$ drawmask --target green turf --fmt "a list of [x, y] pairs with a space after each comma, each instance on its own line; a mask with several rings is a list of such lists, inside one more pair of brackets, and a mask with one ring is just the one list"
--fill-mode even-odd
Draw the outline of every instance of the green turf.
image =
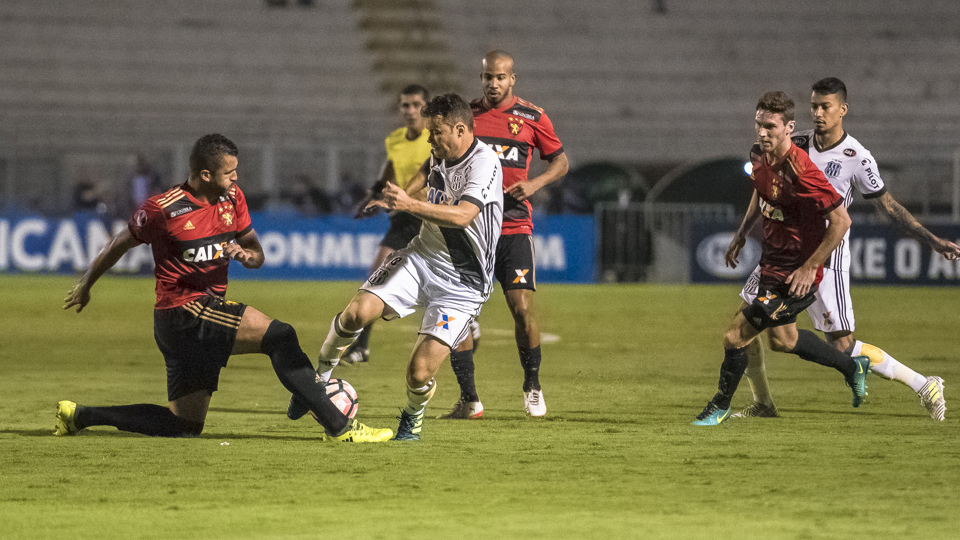
[[[164, 369], [152, 337], [152, 279], [105, 278], [95, 289], [92, 304], [80, 315], [59, 310], [70, 279], [0, 276], [0, 539], [334, 538], [490, 539], [537, 538], [752, 539], [955, 538], [960, 524], [960, 440], [956, 408], [949, 409], [947, 422], [933, 423], [909, 388], [872, 377], [868, 401], [856, 411], [838, 373], [786, 355], [768, 354], [768, 368], [782, 420], [732, 420], [714, 429], [688, 425], [714, 391], [721, 357], [720, 336], [738, 301], [736, 287], [652, 286], [543, 286], [536, 296], [544, 315], [543, 331], [558, 339], [544, 345], [542, 377], [549, 414], [542, 422], [526, 419], [522, 413], [521, 376], [506, 308], [498, 292], [485, 309], [476, 377], [487, 414], [478, 422], [432, 420], [458, 398], [450, 367], [441, 367], [438, 392], [428, 411], [421, 442], [372, 445], [323, 445], [313, 420], [286, 421], [286, 395], [264, 356], [235, 357], [224, 372], [202, 437], [191, 440], [158, 440], [98, 427], [72, 439], [51, 437], [55, 402], [67, 398], [87, 404], [165, 403]], [[920, 371], [945, 377], [948, 400], [960, 376], [957, 308], [960, 289], [856, 288], [859, 334]], [[312, 358], [331, 319], [353, 294], [355, 283], [234, 282], [229, 296], [294, 325]], [[403, 373], [418, 323], [416, 317], [376, 326], [371, 364], [338, 369], [361, 393], [360, 417], [371, 425], [392, 427], [404, 396]], [[744, 405], [750, 394], [745, 382], [733, 404]]]

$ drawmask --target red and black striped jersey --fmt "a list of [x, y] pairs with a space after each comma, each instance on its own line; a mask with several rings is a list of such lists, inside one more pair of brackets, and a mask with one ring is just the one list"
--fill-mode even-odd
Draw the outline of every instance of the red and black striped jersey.
[[[515, 97], [510, 103], [498, 108], [487, 108], [482, 98], [470, 103], [474, 116], [474, 135], [496, 152], [500, 159], [503, 172], [503, 188], [507, 189], [517, 183], [527, 179], [533, 149], [538, 149], [541, 159], [549, 160], [563, 152], [563, 147], [550, 120], [544, 110], [525, 100]], [[502, 234], [533, 234], [532, 209], [529, 201], [520, 201], [505, 193], [504, 200], [503, 227]]]
[[250, 232], [252, 227], [244, 195], [235, 185], [214, 204], [194, 197], [184, 183], [162, 194], [156, 195], [145, 201], [128, 223], [128, 227], [135, 239], [151, 245], [155, 264], [156, 290], [156, 310], [177, 307], [203, 296], [210, 295], [222, 297], [226, 294], [229, 258], [224, 251], [225, 245]]
[[[790, 274], [804, 264], [822, 243], [826, 230], [825, 216], [842, 203], [842, 199], [820, 170], [800, 148], [793, 143], [783, 158], [772, 164], [766, 164], [759, 146], [755, 144], [749, 153], [753, 168], [751, 176], [759, 197], [760, 208], [763, 216], [763, 238], [761, 260], [761, 284], [783, 283]], [[817, 273], [816, 284], [821, 281], [823, 273], [822, 264]]]

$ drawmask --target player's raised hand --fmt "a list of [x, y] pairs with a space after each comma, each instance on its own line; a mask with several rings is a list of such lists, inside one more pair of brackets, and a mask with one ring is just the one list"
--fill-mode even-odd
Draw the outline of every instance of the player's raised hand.
[[746, 242], [746, 238], [741, 234], [735, 233], [725, 255], [725, 265], [735, 269], [738, 264], [738, 258], [740, 253]]
[[76, 312], [79, 313], [89, 302], [91, 298], [90, 292], [88, 288], [84, 287], [79, 283], [77, 283], [69, 290], [67, 295], [64, 300], [63, 310], [66, 310], [76, 305]]

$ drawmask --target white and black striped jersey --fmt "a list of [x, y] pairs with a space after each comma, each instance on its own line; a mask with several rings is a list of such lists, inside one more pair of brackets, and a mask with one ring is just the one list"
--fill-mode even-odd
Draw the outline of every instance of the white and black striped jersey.
[[492, 291], [496, 245], [501, 233], [503, 208], [503, 176], [499, 158], [493, 150], [474, 139], [474, 143], [462, 157], [453, 161], [431, 158], [427, 184], [427, 199], [429, 203], [449, 205], [473, 204], [481, 210], [469, 226], [463, 229], [442, 226], [423, 220], [419, 235], [412, 240], [408, 248], [418, 253], [429, 262], [438, 276], [463, 284], [475, 290], [486, 298]]
[[[838, 142], [829, 148], [819, 149], [815, 143], [813, 130], [806, 130], [795, 133], [792, 137], [794, 144], [806, 151], [813, 162], [823, 172], [825, 177], [841, 196], [845, 207], [850, 206], [855, 191], [860, 192], [865, 199], [876, 198], [886, 193], [886, 187], [879, 173], [878, 167], [871, 153], [855, 138], [845, 133]], [[849, 272], [850, 264], [849, 229], [842, 242], [825, 263], [827, 267]]]

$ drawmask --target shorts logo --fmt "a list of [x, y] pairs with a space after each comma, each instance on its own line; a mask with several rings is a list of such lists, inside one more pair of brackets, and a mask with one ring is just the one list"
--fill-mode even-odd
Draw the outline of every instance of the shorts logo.
[[527, 280], [524, 278], [529, 271], [529, 269], [514, 269], [517, 276], [513, 281], [513, 283], [527, 283]]
[[770, 318], [772, 320], [776, 321], [779, 317], [781, 313], [782, 312], [787, 308], [786, 304], [781, 304], [771, 313]]
[[777, 298], [777, 295], [774, 294], [769, 296], [758, 297], [756, 300], [766, 305], [772, 300]]
[[451, 317], [445, 314], [441, 314], [441, 319], [437, 322], [436, 327], [441, 327], [446, 330], [450, 329], [449, 328], [449, 323], [455, 321], [456, 319], [455, 317]]
[[830, 325], [834, 324], [834, 322], [831, 318], [832, 312], [826, 312], [823, 316], [825, 326], [826, 325]]

